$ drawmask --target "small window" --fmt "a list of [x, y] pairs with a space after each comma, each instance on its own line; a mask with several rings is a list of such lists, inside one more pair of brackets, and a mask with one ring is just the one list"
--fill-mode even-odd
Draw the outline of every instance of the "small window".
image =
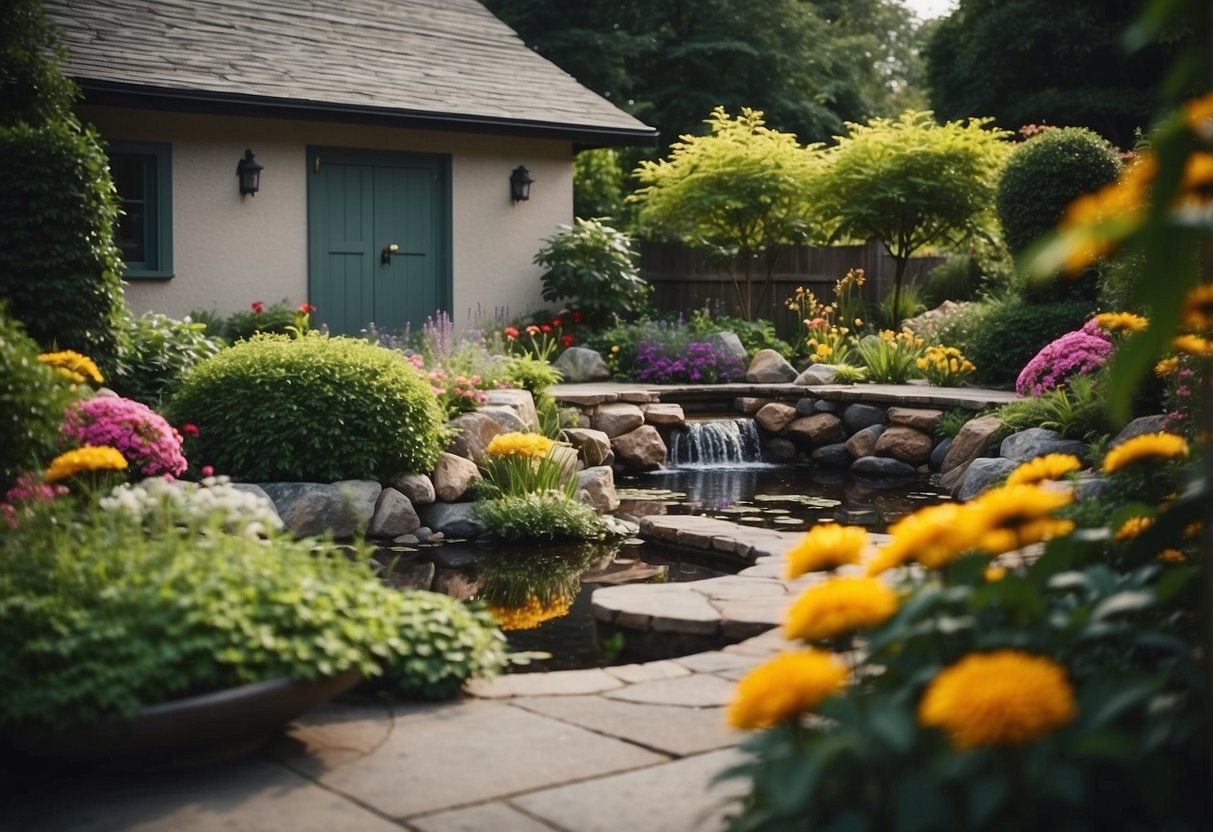
[[123, 212], [118, 221], [115, 241], [121, 251], [126, 267], [125, 278], [172, 278], [171, 215], [171, 146], [166, 143], [111, 141], [109, 151], [111, 172]]

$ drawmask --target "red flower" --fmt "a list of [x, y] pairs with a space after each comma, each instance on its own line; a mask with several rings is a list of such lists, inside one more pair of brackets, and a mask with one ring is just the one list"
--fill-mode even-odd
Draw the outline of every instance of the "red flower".
[[213, 466], [209, 465], [204, 465], [201, 469], [201, 473], [204, 478], [213, 476], [215, 472]]
[[199, 429], [195, 424], [189, 423], [184, 423], [180, 429], [181, 433], [187, 436], [196, 437], [199, 435]]
[[571, 313], [572, 320], [573, 324], [581, 324], [584, 318], [583, 313], [578, 309], [574, 309]]
[[264, 310], [264, 304], [260, 301], [254, 301], [251, 305], [252, 311], [257, 314], [261, 314]]
[[551, 326], [555, 328], [562, 328], [563, 324], [561, 317], [554, 317], [551, 322]]
[[532, 336], [536, 335], [540, 333], [540, 327], [533, 325], [527, 325], [526, 330], [527, 334]]
[[305, 314], [309, 314], [315, 311], [317, 307], [307, 303], [303, 303], [298, 308], [298, 312]]
[[519, 330], [515, 327], [509, 326], [504, 329], [504, 333], [508, 340], [513, 341], [520, 335]]
[[545, 324], [540, 326], [540, 330], [545, 334], [550, 334], [552, 331], [552, 326]]
[[561, 343], [563, 347], [567, 348], [572, 346], [574, 341], [573, 336], [566, 334], [561, 337]]

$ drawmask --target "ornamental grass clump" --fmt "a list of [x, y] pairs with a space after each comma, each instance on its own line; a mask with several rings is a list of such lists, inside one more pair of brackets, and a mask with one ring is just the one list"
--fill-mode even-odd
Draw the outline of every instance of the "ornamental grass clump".
[[113, 396], [97, 396], [74, 404], [67, 410], [61, 430], [61, 439], [66, 444], [113, 447], [130, 463], [132, 472], [145, 476], [162, 476], [177, 477], [184, 473], [188, 464], [182, 452], [182, 437], [164, 418], [140, 402]]
[[563, 453], [568, 445], [559, 445], [542, 434], [512, 432], [495, 436], [487, 447], [481, 469], [483, 478], [480, 488], [487, 497], [520, 496], [536, 493], [555, 492], [571, 498], [576, 487], [575, 458]]
[[860, 340], [857, 349], [860, 358], [866, 370], [866, 380], [877, 383], [901, 384], [918, 375], [917, 363], [923, 351], [924, 340], [906, 328], [898, 332], [884, 330], [876, 335], [869, 335]]

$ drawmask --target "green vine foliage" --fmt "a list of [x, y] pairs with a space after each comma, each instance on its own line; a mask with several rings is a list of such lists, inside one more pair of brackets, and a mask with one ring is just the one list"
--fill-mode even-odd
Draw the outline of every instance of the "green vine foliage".
[[353, 338], [323, 336], [315, 333], [296, 339], [279, 335], [257, 335], [197, 364], [184, 378], [168, 409], [174, 424], [192, 423], [200, 429], [192, 460], [240, 480], [331, 481], [362, 478], [385, 478], [402, 471], [429, 472], [445, 444], [445, 418], [429, 385], [399, 353]]

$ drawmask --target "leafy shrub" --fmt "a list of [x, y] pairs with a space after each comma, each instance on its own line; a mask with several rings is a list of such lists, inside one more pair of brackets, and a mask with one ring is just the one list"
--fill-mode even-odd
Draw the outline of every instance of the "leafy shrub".
[[560, 410], [554, 397], [548, 392], [549, 388], [558, 383], [562, 377], [559, 371], [555, 370], [548, 361], [525, 356], [511, 356], [508, 362], [504, 381], [511, 387], [530, 391], [535, 405], [540, 431], [550, 438], [555, 438], [561, 429], [560, 418]]
[[613, 148], [596, 148], [579, 151], [573, 158], [573, 184], [574, 216], [581, 217], [619, 220], [623, 218], [624, 207], [623, 194], [626, 175], [620, 160], [620, 150]]
[[1017, 255], [1060, 220], [1067, 205], [1080, 195], [1092, 192], [1116, 179], [1121, 169], [1121, 163], [1115, 147], [1090, 129], [1078, 127], [1045, 130], [1015, 147], [1004, 166], [997, 188], [996, 209], [1008, 248]]
[[1012, 384], [1024, 365], [1045, 345], [1066, 332], [1079, 328], [1094, 312], [1093, 302], [1081, 300], [1064, 300], [1048, 304], [1034, 304], [1012, 297], [983, 304], [973, 313], [974, 317], [966, 323], [972, 328], [948, 341], [961, 350], [976, 366], [975, 377], [983, 383]]
[[884, 326], [892, 328], [899, 328], [904, 321], [917, 315], [926, 309], [919, 287], [913, 284], [908, 284], [900, 288], [900, 292], [889, 291], [880, 302], [878, 306], [878, 313]]
[[356, 668], [371, 677], [388, 667], [388, 678], [398, 690], [428, 692], [449, 689], [449, 679], [490, 673], [501, 665], [502, 652], [486, 616], [456, 614], [453, 599], [398, 593], [376, 580], [363, 557], [351, 558], [347, 550], [271, 535], [270, 542], [225, 532], [212, 522], [177, 528], [174, 522], [145, 529], [123, 512], [99, 512], [83, 521], [65, 515], [61, 502], [48, 508], [59, 513], [24, 523], [0, 542], [0, 610], [13, 643], [0, 656], [0, 723], [35, 722], [62, 729], [112, 713], [130, 714], [141, 706], [277, 677], [314, 679]]
[[29, 335], [45, 349], [72, 349], [92, 357], [107, 376], [112, 376], [119, 350], [119, 331], [125, 307], [121, 286], [123, 267], [120, 251], [113, 242], [118, 206], [106, 156], [94, 131], [70, 121], [49, 123], [37, 128], [21, 123], [0, 129], [0, 191], [0, 296], [10, 299], [10, 312], [23, 322]]
[[221, 335], [231, 341], [246, 340], [259, 333], [288, 334], [288, 327], [293, 326], [296, 310], [286, 298], [267, 306], [261, 301], [251, 302], [249, 310], [233, 313], [223, 323]]
[[487, 532], [505, 541], [524, 541], [588, 540], [601, 537], [607, 532], [603, 523], [591, 506], [570, 500], [562, 493], [549, 491], [515, 496], [507, 496], [475, 502], [472, 511], [475, 521]]
[[631, 319], [642, 311], [651, 288], [641, 277], [637, 264], [638, 256], [632, 249], [629, 236], [596, 220], [576, 218], [573, 226], [562, 226], [561, 232], [546, 240], [534, 258], [535, 264], [544, 267], [542, 297], [551, 302], [572, 298], [571, 305], [582, 312], [590, 326], [606, 326], [616, 318]]
[[181, 375], [199, 361], [214, 355], [224, 347], [223, 340], [206, 335], [207, 324], [186, 319], [178, 321], [160, 313], [148, 312], [139, 317], [128, 319], [120, 364], [110, 386], [122, 395], [156, 407], [166, 401], [179, 383]]
[[37, 360], [38, 346], [25, 333], [19, 322], [0, 303], [0, 428], [0, 492], [13, 484], [22, 472], [39, 468], [53, 455], [64, 411], [75, 397], [66, 383], [53, 369]]
[[66, 412], [61, 431], [61, 438], [64, 443], [78, 446], [111, 447], [117, 449], [130, 465], [131, 472], [149, 476], [180, 476], [188, 466], [181, 450], [182, 438], [162, 417], [140, 402], [119, 397], [97, 396], [73, 405]]
[[763, 319], [751, 321], [735, 316], [714, 315], [705, 310], [695, 310], [687, 324], [687, 329], [694, 336], [704, 337], [717, 332], [728, 331], [735, 334], [748, 354], [752, 355], [762, 349], [774, 349], [787, 359], [794, 355], [794, 350], [791, 345], [777, 336], [774, 325], [771, 321]]
[[57, 63], [67, 56], [55, 28], [49, 25], [40, 0], [10, 0], [5, 5], [4, 30], [0, 37], [0, 124], [11, 126], [19, 121], [38, 126], [57, 120], [70, 118], [71, 108], [78, 91], [76, 84], [62, 74]]
[[959, 254], [951, 257], [944, 263], [931, 270], [928, 274], [922, 292], [922, 298], [927, 307], [934, 308], [948, 300], [959, 302], [974, 300], [977, 296], [982, 276], [981, 268], [977, 258], [966, 254]]
[[185, 375], [170, 408], [176, 423], [190, 422], [199, 428], [197, 459], [232, 477], [253, 481], [279, 480], [330, 481], [354, 478], [385, 477], [402, 470], [431, 471], [443, 446], [443, 415], [429, 386], [401, 355], [355, 338], [311, 335], [296, 339], [275, 335], [258, 335], [201, 362]]

